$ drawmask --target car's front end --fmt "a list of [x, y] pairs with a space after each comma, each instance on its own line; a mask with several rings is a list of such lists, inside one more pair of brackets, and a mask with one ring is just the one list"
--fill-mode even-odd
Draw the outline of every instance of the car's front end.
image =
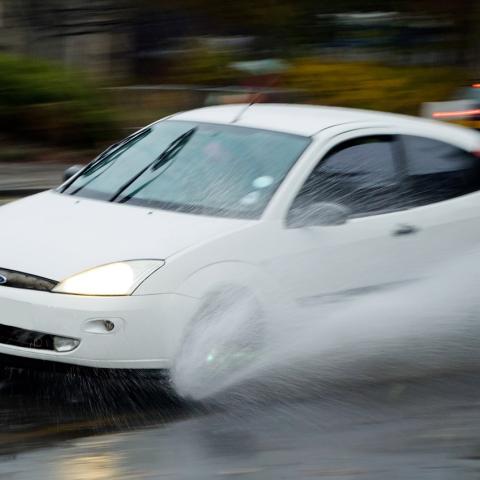
[[69, 366], [105, 369], [167, 370], [171, 367], [187, 326], [201, 305], [202, 296], [180, 290], [181, 283], [204, 264], [201, 255], [195, 255], [195, 247], [248, 227], [252, 221], [183, 214], [76, 197], [51, 191], [4, 205], [0, 209], [0, 223], [5, 228], [1, 238], [0, 259], [0, 365], [59, 370]]
[[[180, 285], [194, 274], [212, 264], [238, 260], [220, 240], [257, 224], [270, 200], [290, 169], [310, 143], [308, 137], [230, 125], [166, 120], [145, 128], [110, 149], [55, 191], [46, 192], [0, 207], [0, 354], [19, 359], [86, 367], [124, 369], [169, 369], [180, 346], [187, 325], [201, 305], [202, 297], [197, 291], [182, 292]], [[202, 257], [201, 246], [219, 243], [224, 246], [209, 260]]]
[[4, 227], [0, 251], [0, 366], [5, 364], [23, 366], [25, 358], [30, 365], [48, 369], [65, 365], [114, 369], [169, 369], [180, 343], [185, 326], [199, 307], [201, 299], [178, 292], [177, 286], [189, 272], [175, 273], [170, 259], [182, 251], [244, 226], [249, 222], [224, 219], [211, 219], [207, 222], [200, 216], [179, 214], [75, 197], [50, 191], [0, 207], [0, 223]]
[[63, 364], [98, 368], [121, 369], [169, 369], [180, 339], [181, 332], [178, 326], [198, 308], [198, 301], [190, 297], [173, 294], [114, 296], [88, 296], [64, 294], [3, 286], [0, 289], [0, 309], [2, 316], [0, 323], [0, 354], [13, 357], [11, 364], [15, 365], [19, 358], [28, 359], [45, 368], [55, 367], [58, 363]]

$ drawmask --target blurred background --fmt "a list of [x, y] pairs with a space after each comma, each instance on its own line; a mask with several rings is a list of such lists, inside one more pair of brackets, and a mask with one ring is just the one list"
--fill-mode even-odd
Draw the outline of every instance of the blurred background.
[[90, 152], [148, 122], [175, 111], [210, 104], [249, 100], [252, 91], [261, 91], [257, 101], [288, 101], [347, 106], [417, 114], [425, 102], [440, 102], [453, 98], [460, 89], [480, 83], [480, 2], [473, 0], [381, 0], [320, 2], [316, 0], [276, 0], [229, 2], [202, 0], [136, 0], [0, 0], [0, 129], [2, 137], [0, 160], [64, 157], [66, 153], [89, 157]]
[[[219, 2], [215, 0], [0, 0], [0, 203], [60, 184], [65, 167], [91, 160], [105, 147], [149, 122], [179, 110], [232, 102], [296, 102], [374, 109], [418, 115], [480, 128], [480, 0], [247, 0]], [[203, 416], [159, 431], [152, 429], [129, 435], [84, 441], [21, 456], [31, 446], [48, 447], [52, 438], [63, 439], [184, 419], [193, 413], [158, 400], [158, 385], [124, 390], [95, 388], [86, 383], [79, 388], [67, 377], [67, 389], [38, 377], [17, 383], [0, 382], [0, 478], [52, 478], [96, 479], [157, 478], [157, 468], [163, 478], [181, 462], [192, 475], [168, 478], [212, 478], [212, 467], [221, 479], [229, 475], [262, 478], [256, 473], [271, 462], [279, 478], [300, 478], [296, 464], [301, 466], [305, 478], [382, 478], [395, 467], [402, 478], [478, 479], [480, 452], [480, 391], [477, 370], [460, 380], [438, 379], [382, 384], [355, 392], [334, 392], [317, 402], [318, 391], [308, 401], [288, 408], [287, 395], [271, 408], [266, 394], [265, 408], [255, 415], [248, 401], [243, 411], [236, 405], [215, 417]], [[419, 299], [442, 297], [459, 278], [449, 276], [439, 294], [421, 290], [410, 305], [422, 305]], [[446, 315], [457, 318], [453, 306]], [[466, 279], [478, 283], [473, 273]]]
[[[147, 123], [172, 112], [212, 104], [249, 101], [297, 102], [346, 106], [432, 116], [478, 127], [480, 99], [480, 2], [473, 0], [338, 0], [334, 2], [311, 0], [278, 0], [227, 2], [208, 0], [88, 0], [0, 0], [0, 163], [33, 162], [76, 163], [89, 160], [103, 147]], [[9, 171], [4, 165], [0, 175], [5, 180]]]

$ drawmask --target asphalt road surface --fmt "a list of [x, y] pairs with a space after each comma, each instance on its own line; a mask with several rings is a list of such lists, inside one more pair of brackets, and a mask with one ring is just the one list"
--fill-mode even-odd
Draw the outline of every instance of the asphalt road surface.
[[60, 184], [62, 179], [63, 172], [67, 166], [64, 165], [44, 162], [28, 163], [0, 163], [0, 191], [6, 191], [18, 189], [48, 189]]
[[232, 401], [206, 407], [185, 404], [171, 400], [156, 383], [133, 382], [129, 385], [108, 385], [83, 380], [48, 377], [11, 379], [3, 384], [0, 411], [0, 478], [48, 480], [63, 479], [200, 479], [223, 478], [274, 479], [350, 478], [361, 479], [478, 479], [480, 472], [480, 385], [477, 373], [464, 373], [399, 383], [344, 385], [321, 395], [303, 390], [298, 398], [282, 395], [282, 391], [266, 393], [252, 391], [250, 400]]
[[0, 163], [0, 205], [4, 204], [16, 199], [19, 191], [27, 192], [29, 190], [46, 190], [54, 187], [62, 183], [63, 173], [65, 169], [65, 165], [60, 164], [40, 162], [32, 163], [25, 163]]

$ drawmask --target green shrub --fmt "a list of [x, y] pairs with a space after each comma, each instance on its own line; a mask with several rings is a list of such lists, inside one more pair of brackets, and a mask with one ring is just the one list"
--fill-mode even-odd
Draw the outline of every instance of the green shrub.
[[418, 114], [420, 103], [428, 101], [439, 101], [447, 99], [454, 89], [461, 83], [461, 79], [465, 77], [465, 73], [459, 69], [432, 67], [406, 67], [388, 66], [371, 63], [322, 62], [317, 59], [307, 59], [294, 60], [290, 69], [283, 77], [284, 86], [304, 90], [308, 102], [316, 104], [332, 105], [379, 110], [411, 114]]
[[0, 55], [0, 124], [3, 131], [22, 135], [29, 139], [38, 140], [54, 144], [81, 146], [89, 146], [110, 139], [117, 128], [112, 111], [105, 101], [104, 95], [100, 93], [97, 87], [77, 72], [68, 71], [55, 64], [30, 58]]

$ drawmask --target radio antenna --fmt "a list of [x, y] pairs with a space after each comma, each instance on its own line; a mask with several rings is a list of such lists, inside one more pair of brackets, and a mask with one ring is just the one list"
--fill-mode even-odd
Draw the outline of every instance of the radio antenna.
[[263, 92], [259, 91], [257, 91], [253, 96], [250, 102], [247, 104], [240, 110], [231, 123], [235, 123], [238, 122], [248, 109], [255, 104]]

